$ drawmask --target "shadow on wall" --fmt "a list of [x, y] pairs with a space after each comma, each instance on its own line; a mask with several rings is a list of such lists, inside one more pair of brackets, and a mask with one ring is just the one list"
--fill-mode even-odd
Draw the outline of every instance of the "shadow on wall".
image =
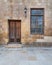
[[3, 32], [4, 33], [0, 33], [0, 44], [6, 43], [6, 40], [4, 39], [7, 39], [7, 33]]
[[3, 38], [3, 34], [1, 32], [0, 34], [0, 44], [2, 44]]

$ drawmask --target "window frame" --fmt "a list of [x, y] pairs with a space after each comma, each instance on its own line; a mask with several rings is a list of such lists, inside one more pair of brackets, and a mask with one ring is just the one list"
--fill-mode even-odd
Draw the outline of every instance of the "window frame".
[[[44, 8], [30, 8], [30, 34], [38, 34], [43, 35], [44, 33]], [[32, 19], [31, 20], [32, 16], [43, 16], [42, 24], [42, 28], [40, 27], [42, 30], [40, 31], [43, 31], [39, 33], [38, 31], [38, 33], [32, 32], [31, 33], [32, 28], [31, 30], [32, 26], [31, 23], [33, 22], [31, 21]], [[43, 10], [43, 15], [32, 15], [32, 10]], [[38, 24], [37, 23], [37, 25], [38, 25]], [[38, 30], [38, 27], [37, 28]]]

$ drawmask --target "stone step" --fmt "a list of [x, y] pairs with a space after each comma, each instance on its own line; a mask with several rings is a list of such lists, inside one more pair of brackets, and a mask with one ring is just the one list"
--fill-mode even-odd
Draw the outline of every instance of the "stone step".
[[4, 46], [7, 48], [17, 48], [28, 47], [52, 47], [52, 43], [51, 42], [47, 43], [49, 42], [35, 42], [31, 44], [9, 44]]
[[21, 48], [22, 46], [22, 44], [9, 44], [4, 46], [7, 48]]

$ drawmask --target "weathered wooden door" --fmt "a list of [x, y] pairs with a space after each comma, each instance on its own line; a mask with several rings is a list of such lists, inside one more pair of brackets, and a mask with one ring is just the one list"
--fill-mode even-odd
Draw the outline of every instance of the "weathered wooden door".
[[9, 20], [9, 41], [12, 42], [21, 42], [21, 21], [19, 20]]

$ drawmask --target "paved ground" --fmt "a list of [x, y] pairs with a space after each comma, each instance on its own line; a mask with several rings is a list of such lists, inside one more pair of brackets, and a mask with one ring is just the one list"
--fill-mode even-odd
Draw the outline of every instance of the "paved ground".
[[42, 48], [44, 47], [40, 48], [42, 47], [37, 48], [39, 47], [30, 47], [16, 48], [10, 48], [0, 47], [0, 65], [52, 65], [52, 48]]

